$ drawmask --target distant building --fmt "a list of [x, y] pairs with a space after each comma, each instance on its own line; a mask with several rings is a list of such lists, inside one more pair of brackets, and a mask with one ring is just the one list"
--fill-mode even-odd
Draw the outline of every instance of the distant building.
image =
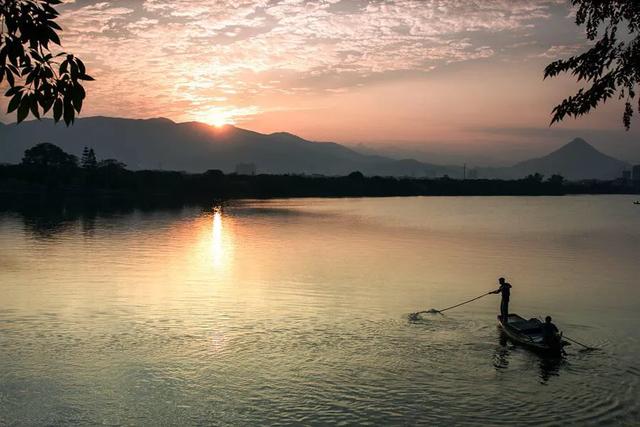
[[474, 168], [473, 169], [469, 169], [467, 173], [467, 179], [471, 179], [473, 180], [478, 179], [478, 170]]
[[634, 165], [632, 169], [632, 180], [635, 181], [640, 181], [640, 165]]
[[622, 179], [625, 181], [627, 181], [631, 179], [631, 171], [629, 170], [623, 170], [622, 175]]
[[238, 164], [237, 164], [235, 169], [235, 173], [239, 175], [255, 175], [256, 173], [256, 165], [253, 163], [240, 163]]

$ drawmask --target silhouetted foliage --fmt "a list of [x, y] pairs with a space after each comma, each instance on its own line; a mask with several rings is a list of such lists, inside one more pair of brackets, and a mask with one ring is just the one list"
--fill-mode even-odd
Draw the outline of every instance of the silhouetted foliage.
[[534, 173], [536, 174], [529, 175], [524, 179], [527, 181], [529, 181], [535, 183], [541, 183], [543, 180], [544, 176], [538, 173]]
[[[554, 77], [565, 72], [569, 72], [590, 86], [588, 89], [582, 88], [574, 95], [567, 98], [554, 108], [551, 124], [563, 120], [566, 116], [577, 117], [585, 114], [615, 95], [625, 100], [625, 109], [623, 115], [623, 125], [629, 130], [634, 112], [633, 103], [640, 80], [640, 0], [612, 0], [608, 1], [572, 0], [572, 4], [577, 7], [576, 18], [576, 25], [586, 25], [586, 37], [593, 42], [601, 32], [602, 35], [590, 49], [579, 55], [553, 62], [546, 67], [544, 77]], [[622, 41], [618, 36], [618, 30], [628, 30], [628, 35], [622, 35]], [[640, 102], [637, 108], [640, 110]]]
[[53, 118], [57, 123], [62, 117], [67, 126], [73, 123], [76, 113], [80, 113], [86, 92], [80, 82], [94, 79], [85, 73], [86, 67], [81, 60], [73, 55], [62, 52], [55, 54], [51, 51], [51, 44], [61, 45], [58, 33], [62, 28], [54, 21], [59, 16], [54, 6], [62, 2], [59, 0], [1, 0], [0, 5], [0, 83], [6, 78], [9, 88], [4, 95], [11, 98], [7, 113], [17, 111], [17, 123], [23, 121], [30, 113], [39, 118], [53, 108]]
[[127, 165], [126, 164], [115, 159], [106, 159], [102, 160], [97, 163], [97, 167], [100, 169], [119, 170], [125, 170]]
[[83, 152], [81, 159], [81, 167], [85, 169], [95, 169], [97, 166], [97, 162], [94, 150], [89, 148], [85, 146]]
[[543, 175], [535, 174], [519, 180], [494, 180], [486, 179], [464, 180], [445, 177], [432, 179], [424, 178], [366, 177], [358, 171], [346, 176], [254, 175], [225, 174], [218, 170], [210, 170], [199, 175], [173, 171], [127, 170], [124, 164], [114, 159], [98, 161], [96, 168], [78, 168], [76, 157], [65, 152], [53, 144], [42, 143], [26, 151], [22, 165], [0, 165], [0, 207], [6, 202], [28, 202], [45, 198], [49, 200], [85, 199], [100, 204], [104, 202], [130, 206], [144, 206], [191, 204], [209, 204], [213, 201], [238, 198], [327, 197], [437, 196], [442, 195], [536, 195], [640, 193], [640, 184], [622, 180], [567, 182], [558, 174], [545, 181]]
[[50, 143], [41, 143], [31, 148], [26, 150], [22, 162], [23, 165], [45, 169], [54, 168], [73, 168], [77, 167], [77, 157], [67, 153], [57, 146]]
[[564, 177], [558, 174], [553, 174], [549, 179], [548, 177], [547, 182], [553, 185], [562, 185], [565, 181]]
[[222, 178], [224, 175], [223, 171], [222, 171], [218, 169], [209, 169], [211, 170], [207, 170], [205, 173], [206, 176], [211, 177]]

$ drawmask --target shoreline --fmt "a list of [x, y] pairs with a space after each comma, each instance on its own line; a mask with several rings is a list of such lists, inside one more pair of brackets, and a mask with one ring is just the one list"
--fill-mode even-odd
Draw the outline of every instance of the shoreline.
[[365, 176], [357, 170], [346, 176], [294, 175], [248, 175], [226, 174], [216, 169], [197, 174], [174, 171], [145, 170], [135, 171], [113, 166], [88, 168], [73, 166], [60, 167], [25, 165], [2, 165], [0, 169], [0, 206], [44, 204], [49, 205], [145, 206], [209, 205], [233, 200], [248, 199], [377, 197], [454, 196], [546, 196], [619, 194], [640, 195], [640, 182], [620, 179], [609, 181], [586, 180], [568, 181], [558, 174], [545, 179], [540, 173], [516, 180], [431, 178]]

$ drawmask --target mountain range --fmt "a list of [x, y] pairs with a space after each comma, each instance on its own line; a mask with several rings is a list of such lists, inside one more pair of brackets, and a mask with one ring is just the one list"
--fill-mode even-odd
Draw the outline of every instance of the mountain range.
[[141, 120], [103, 117], [91, 117], [77, 120], [70, 128], [54, 124], [52, 120], [33, 121], [0, 126], [0, 162], [16, 163], [21, 160], [24, 150], [40, 142], [50, 142], [75, 155], [80, 155], [85, 145], [93, 148], [99, 158], [115, 158], [127, 164], [130, 169], [158, 169], [200, 172], [210, 169], [219, 169], [225, 172], [233, 172], [238, 163], [254, 163], [259, 173], [281, 174], [292, 173], [343, 175], [358, 170], [367, 175], [396, 176], [435, 176], [460, 174], [460, 167], [450, 167], [429, 164], [410, 159], [397, 160], [379, 156], [362, 154], [338, 144], [329, 142], [311, 142], [288, 133], [263, 134], [228, 125], [219, 128], [197, 122], [178, 123], [162, 118]]
[[[438, 165], [410, 159], [394, 159], [378, 155], [364, 154], [333, 142], [312, 142], [286, 132], [263, 134], [228, 125], [219, 128], [197, 122], [176, 123], [166, 118], [144, 119], [130, 119], [103, 117], [91, 117], [76, 120], [75, 124], [68, 128], [47, 119], [0, 126], [0, 163], [17, 163], [21, 161], [24, 151], [37, 143], [48, 142], [58, 145], [67, 152], [80, 156], [85, 145], [93, 148], [99, 159], [114, 158], [127, 164], [130, 169], [157, 169], [201, 172], [211, 169], [233, 172], [238, 163], [254, 163], [258, 172], [275, 174], [298, 173], [332, 175], [344, 175], [357, 170], [366, 175], [433, 177], [441, 176], [462, 177], [462, 166]], [[478, 176], [484, 178], [518, 178], [537, 172], [548, 176], [557, 173], [569, 179], [611, 179], [621, 176], [621, 171], [630, 167], [626, 163], [603, 154], [581, 139], [576, 139], [545, 157], [525, 161], [506, 168], [477, 168]]]

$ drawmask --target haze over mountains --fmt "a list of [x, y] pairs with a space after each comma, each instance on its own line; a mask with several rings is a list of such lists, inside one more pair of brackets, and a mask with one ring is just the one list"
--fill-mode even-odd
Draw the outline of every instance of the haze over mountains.
[[[237, 163], [255, 163], [259, 173], [294, 173], [342, 175], [358, 170], [367, 175], [433, 177], [441, 176], [462, 177], [463, 167], [431, 164], [410, 159], [398, 160], [382, 156], [363, 154], [338, 144], [329, 142], [312, 142], [288, 133], [263, 134], [231, 126], [219, 128], [196, 122], [177, 123], [163, 118], [142, 120], [100, 117], [80, 118], [69, 128], [54, 124], [52, 120], [31, 121], [20, 124], [0, 125], [0, 163], [19, 163], [25, 150], [41, 142], [52, 142], [68, 152], [79, 156], [85, 146], [93, 147], [99, 159], [114, 158], [126, 163], [130, 169], [158, 169], [200, 172], [210, 169], [219, 169], [227, 173], [233, 172]], [[547, 175], [558, 173], [569, 179], [612, 179], [618, 177], [630, 165], [599, 152], [583, 140], [577, 139], [547, 156], [522, 162], [508, 168], [483, 168], [478, 170], [479, 177], [518, 178], [537, 172]]]

